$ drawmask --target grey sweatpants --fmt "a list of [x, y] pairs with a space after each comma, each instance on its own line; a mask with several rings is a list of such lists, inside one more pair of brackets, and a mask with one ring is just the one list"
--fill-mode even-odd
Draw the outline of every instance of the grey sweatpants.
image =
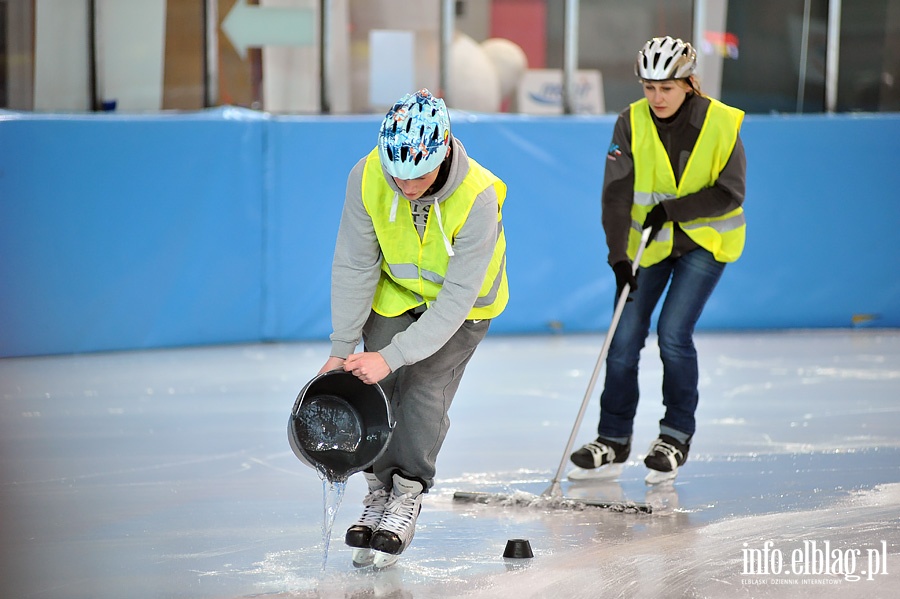
[[[447, 433], [450, 423], [448, 412], [466, 366], [476, 348], [488, 331], [490, 320], [473, 321], [467, 320], [440, 350], [422, 361], [401, 367], [383, 379], [380, 384], [389, 400], [396, 423], [389, 443], [384, 453], [373, 465], [374, 474], [390, 488], [394, 471], [399, 470], [403, 475], [415, 477], [424, 481], [427, 490], [433, 486], [436, 459]], [[372, 312], [363, 329], [365, 351], [377, 351], [387, 346], [395, 335], [409, 327], [416, 319], [407, 313], [390, 319]]]

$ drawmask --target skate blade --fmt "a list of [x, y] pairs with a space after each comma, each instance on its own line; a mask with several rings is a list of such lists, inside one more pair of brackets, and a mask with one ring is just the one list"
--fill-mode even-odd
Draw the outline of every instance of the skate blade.
[[572, 481], [591, 481], [610, 480], [618, 478], [624, 470], [624, 463], [618, 464], [613, 463], [605, 465], [595, 469], [591, 469], [575, 468], [567, 474], [567, 478]]
[[360, 568], [366, 567], [373, 564], [374, 560], [374, 551], [368, 548], [353, 548], [352, 555], [352, 562], [355, 567]]
[[649, 485], [655, 485], [674, 480], [676, 478], [678, 469], [676, 467], [674, 470], [667, 472], [663, 472], [650, 469], [645, 478], [645, 483]]
[[373, 564], [376, 569], [383, 569], [391, 566], [399, 560], [400, 555], [389, 554], [378, 550], [372, 552], [374, 555]]

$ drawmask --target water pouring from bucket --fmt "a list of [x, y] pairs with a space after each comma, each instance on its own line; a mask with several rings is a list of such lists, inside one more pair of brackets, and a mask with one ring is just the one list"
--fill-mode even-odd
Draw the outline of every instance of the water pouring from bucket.
[[324, 549], [322, 571], [326, 567], [332, 527], [349, 476], [370, 467], [385, 450], [390, 439], [394, 424], [389, 403], [379, 384], [368, 385], [350, 373], [340, 370], [333, 370], [318, 375], [306, 384], [296, 399], [288, 423], [288, 439], [293, 452], [302, 462], [316, 470], [323, 482], [323, 521], [322, 532]]
[[306, 384], [295, 401], [288, 424], [288, 435], [291, 448], [296, 456], [330, 482], [345, 482], [350, 475], [370, 467], [385, 450], [390, 439], [394, 424], [388, 399], [378, 384], [371, 385], [364, 383], [355, 376], [342, 370], [334, 370], [318, 375]]

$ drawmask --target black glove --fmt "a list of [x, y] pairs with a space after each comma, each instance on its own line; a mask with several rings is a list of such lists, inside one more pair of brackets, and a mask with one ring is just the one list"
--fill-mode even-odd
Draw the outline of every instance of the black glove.
[[646, 218], [643, 224], [644, 229], [650, 228], [651, 230], [647, 245], [652, 241], [660, 231], [665, 223], [669, 221], [669, 218], [662, 204], [656, 204]]
[[[623, 260], [612, 265], [616, 280], [616, 304], [621, 294], [623, 289], [626, 284], [630, 286], [630, 292], [638, 289], [635, 273], [632, 272], [632, 263]], [[630, 294], [627, 301], [632, 301]]]

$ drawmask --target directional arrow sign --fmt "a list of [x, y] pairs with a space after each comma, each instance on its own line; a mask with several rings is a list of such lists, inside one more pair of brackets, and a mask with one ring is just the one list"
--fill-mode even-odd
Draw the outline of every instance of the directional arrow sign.
[[248, 6], [245, 0], [238, 0], [222, 23], [222, 29], [242, 58], [246, 58], [246, 48], [251, 47], [274, 46], [297, 46], [314, 44], [314, 25], [315, 17], [313, 9], [300, 8]]

